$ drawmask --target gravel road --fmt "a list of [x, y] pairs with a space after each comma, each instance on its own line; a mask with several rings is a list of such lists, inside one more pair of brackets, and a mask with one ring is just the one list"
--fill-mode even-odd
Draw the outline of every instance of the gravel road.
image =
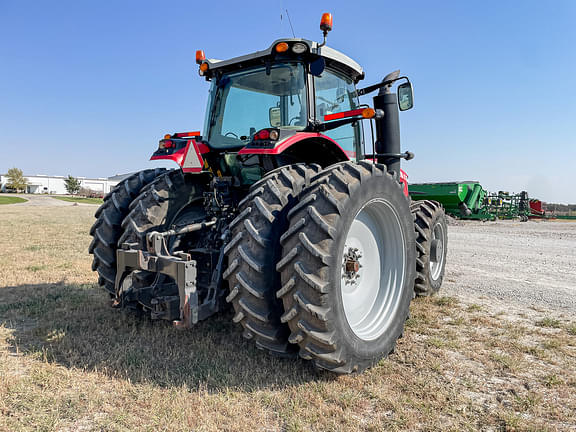
[[451, 295], [472, 300], [480, 299], [482, 303], [488, 303], [493, 300], [523, 308], [527, 306], [557, 310], [570, 315], [576, 315], [576, 222], [532, 221], [527, 222], [505, 221], [491, 222], [457, 221], [449, 227], [448, 253], [446, 273], [442, 290], [445, 295]]

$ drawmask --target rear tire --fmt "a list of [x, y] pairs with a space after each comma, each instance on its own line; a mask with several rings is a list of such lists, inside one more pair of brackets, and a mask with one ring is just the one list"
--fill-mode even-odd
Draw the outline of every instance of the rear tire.
[[[137, 243], [137, 249], [146, 250], [146, 235], [152, 231], [162, 232], [174, 228], [174, 223], [195, 223], [204, 220], [206, 216], [203, 205], [203, 194], [204, 190], [203, 177], [198, 175], [186, 175], [180, 170], [173, 170], [157, 177], [155, 181], [149, 184], [131, 204], [129, 213], [122, 223], [123, 234], [118, 241], [118, 248], [124, 243]], [[143, 271], [135, 271], [125, 278], [121, 289], [125, 293], [143, 286], [154, 285], [154, 292], [166, 295], [178, 295], [177, 288], [172, 279], [159, 273]], [[133, 305], [136, 310], [140, 310], [140, 306]]]
[[401, 186], [382, 164], [344, 162], [334, 165], [323, 171], [289, 214], [290, 226], [282, 237], [283, 257], [277, 266], [282, 276], [282, 287], [276, 295], [282, 299], [286, 311], [280, 321], [288, 323], [291, 330], [290, 342], [299, 344], [301, 357], [312, 360], [316, 366], [337, 373], [349, 373], [362, 371], [393, 351], [397, 339], [402, 335], [413, 293], [415, 273], [415, 241], [413, 219]]
[[228, 267], [224, 274], [231, 290], [226, 300], [234, 305], [235, 315], [233, 320], [244, 328], [244, 337], [254, 340], [257, 347], [279, 356], [294, 356], [298, 348], [288, 342], [289, 330], [288, 326], [279, 320], [283, 312], [282, 302], [275, 295], [280, 286], [280, 276], [275, 267], [281, 255], [280, 235], [285, 231], [287, 224], [287, 212], [293, 207], [298, 195], [304, 187], [309, 185], [311, 177], [319, 172], [321, 168], [317, 165], [309, 166], [299, 164], [280, 168], [268, 174], [258, 182], [251, 186], [249, 194], [239, 204], [239, 215], [230, 223], [231, 236], [225, 250], [228, 261]]
[[202, 204], [204, 187], [201, 183], [199, 176], [186, 175], [180, 170], [173, 170], [162, 175], [142, 190], [141, 194], [129, 206], [130, 211], [122, 223], [123, 233], [118, 242], [118, 247], [125, 243], [138, 243], [138, 249], [146, 250], [146, 234], [152, 231], [166, 231], [184, 209], [196, 203], [203, 209]]
[[416, 232], [417, 260], [417, 274], [414, 289], [417, 296], [429, 296], [435, 294], [440, 290], [444, 276], [448, 241], [447, 236], [447, 228], [446, 217], [442, 205], [435, 201], [423, 200], [411, 202], [411, 210], [414, 217], [414, 224]]
[[160, 175], [165, 173], [166, 169], [159, 168], [140, 171], [130, 176], [115, 186], [105, 198], [103, 203], [95, 213], [96, 221], [89, 232], [93, 239], [89, 247], [89, 253], [93, 255], [92, 270], [98, 272], [98, 284], [114, 296], [114, 283], [116, 275], [116, 251], [118, 242], [123, 232], [121, 224], [128, 213], [130, 204], [140, 194], [141, 190], [153, 181]]

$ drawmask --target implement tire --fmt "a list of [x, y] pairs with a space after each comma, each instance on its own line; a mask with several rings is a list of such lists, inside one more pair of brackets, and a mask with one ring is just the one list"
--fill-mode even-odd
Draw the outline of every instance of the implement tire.
[[119, 240], [123, 232], [121, 224], [128, 213], [130, 204], [140, 194], [141, 190], [153, 181], [160, 175], [165, 173], [166, 169], [159, 168], [144, 170], [133, 174], [116, 185], [104, 199], [104, 203], [99, 207], [95, 214], [97, 220], [91, 228], [90, 233], [93, 239], [89, 247], [89, 253], [93, 255], [92, 271], [98, 271], [98, 284], [114, 296], [114, 283], [116, 275], [116, 251]]
[[228, 267], [224, 273], [224, 277], [228, 282], [231, 291], [225, 300], [232, 303], [235, 311], [234, 322], [242, 325], [244, 337], [254, 340], [257, 347], [282, 357], [295, 356], [297, 347], [288, 343], [289, 327], [280, 321], [283, 310], [282, 303], [275, 295], [280, 286], [280, 276], [275, 267], [281, 255], [280, 237], [287, 227], [287, 213], [293, 206], [301, 190], [310, 184], [310, 178], [322, 169], [317, 165], [308, 166], [303, 164], [298, 164], [279, 168], [269, 173], [250, 188], [250, 193], [239, 203], [239, 215], [230, 223], [231, 236], [225, 250], [228, 261]]
[[440, 290], [445, 272], [445, 268], [447, 248], [447, 226], [445, 213], [441, 204], [435, 201], [425, 200], [412, 202], [410, 207], [413, 215], [416, 233], [417, 261], [417, 273], [414, 288], [416, 295], [421, 296], [429, 296], [435, 294]]
[[285, 312], [280, 321], [288, 323], [291, 330], [289, 341], [299, 345], [301, 358], [312, 360], [316, 366], [337, 373], [349, 373], [362, 371], [393, 351], [397, 340], [402, 335], [413, 293], [416, 253], [414, 225], [408, 202], [399, 183], [386, 169], [384, 165], [365, 162], [345, 162], [331, 166], [317, 176], [312, 185], [300, 198], [300, 202], [289, 212], [289, 228], [282, 237], [283, 256], [276, 268], [281, 271], [282, 287], [276, 295], [283, 300]]

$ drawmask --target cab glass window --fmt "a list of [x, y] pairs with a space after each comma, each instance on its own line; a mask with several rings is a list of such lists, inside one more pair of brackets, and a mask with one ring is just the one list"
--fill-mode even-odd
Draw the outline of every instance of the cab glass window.
[[[316, 107], [316, 117], [320, 122], [324, 122], [324, 115], [356, 109], [359, 103], [357, 98], [354, 84], [352, 80], [341, 76], [326, 69], [320, 77], [315, 77]], [[361, 138], [360, 120], [354, 125], [348, 124], [323, 133], [333, 139], [351, 156], [357, 152], [360, 147]]]
[[261, 67], [224, 74], [211, 90], [207, 120], [205, 126], [205, 135], [213, 147], [232, 147], [246, 145], [255, 133], [263, 128], [280, 127], [286, 129], [303, 130], [307, 123], [307, 108], [305, 72], [303, 65], [298, 63], [274, 64], [267, 72], [266, 67]]

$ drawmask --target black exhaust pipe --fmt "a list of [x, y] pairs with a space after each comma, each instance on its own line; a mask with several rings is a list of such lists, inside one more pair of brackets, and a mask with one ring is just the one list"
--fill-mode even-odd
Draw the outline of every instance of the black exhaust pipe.
[[[387, 165], [389, 171], [394, 171], [397, 179], [399, 178], [401, 165], [400, 164], [400, 157], [387, 157], [386, 154], [397, 155], [401, 154], [400, 136], [399, 112], [396, 93], [392, 93], [389, 86], [380, 88], [378, 95], [373, 98], [374, 108], [382, 110], [385, 114], [375, 121], [376, 133], [376, 140], [375, 147], [376, 153], [382, 155], [377, 157], [377, 162]], [[385, 79], [387, 81], [388, 75]]]

